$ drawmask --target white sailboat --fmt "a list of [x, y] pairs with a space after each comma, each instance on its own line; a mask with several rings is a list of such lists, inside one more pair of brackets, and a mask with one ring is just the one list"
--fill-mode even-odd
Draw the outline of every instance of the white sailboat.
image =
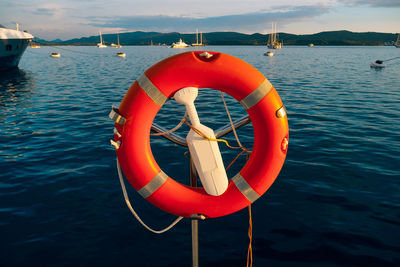
[[278, 41], [278, 37], [276, 27], [276, 23], [272, 23], [272, 30], [270, 35], [269, 36], [267, 44], [267, 47], [271, 49], [281, 49], [283, 43]]
[[198, 29], [196, 29], [196, 43], [192, 43], [191, 46], [204, 46], [202, 38], [202, 34], [200, 31], [200, 42], [199, 44], [198, 33]]
[[119, 33], [117, 33], [118, 44], [111, 43], [110, 46], [112, 47], [121, 48], [122, 47], [119, 43]]
[[97, 47], [100, 48], [106, 48], [107, 47], [103, 42], [101, 31], [99, 31], [100, 37], [100, 43], [97, 44]]
[[396, 41], [394, 45], [395, 47], [400, 48], [400, 32], [399, 34]]

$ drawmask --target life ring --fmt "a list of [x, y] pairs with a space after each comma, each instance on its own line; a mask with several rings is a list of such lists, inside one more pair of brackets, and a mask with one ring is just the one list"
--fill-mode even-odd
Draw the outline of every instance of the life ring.
[[[114, 139], [119, 146], [116, 152], [119, 162], [124, 173], [130, 183], [144, 198], [157, 207], [167, 212], [184, 217], [189, 217], [194, 214], [200, 214], [210, 218], [228, 215], [241, 209], [252, 203], [267, 191], [278, 175], [283, 165], [287, 153], [288, 141], [288, 123], [285, 109], [281, 100], [275, 89], [261, 73], [249, 64], [237, 58], [223, 53], [193, 51], [172, 56], [152, 66], [132, 84], [122, 101], [118, 110], [115, 110], [116, 116]], [[180, 183], [171, 178], [161, 170], [153, 156], [150, 145], [150, 134], [152, 123], [157, 113], [166, 100], [174, 96], [175, 92], [184, 87], [190, 87], [218, 89], [230, 95], [240, 102], [248, 113], [253, 125], [254, 135], [253, 149], [248, 161], [239, 173], [229, 180], [228, 189], [220, 196], [210, 196], [200, 187], [191, 187]]]

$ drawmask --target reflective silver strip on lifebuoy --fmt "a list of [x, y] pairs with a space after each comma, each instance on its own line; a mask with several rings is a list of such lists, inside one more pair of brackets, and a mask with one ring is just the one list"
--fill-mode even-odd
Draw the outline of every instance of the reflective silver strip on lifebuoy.
[[268, 94], [268, 92], [272, 89], [272, 85], [266, 78], [258, 87], [247, 96], [243, 99], [240, 102], [240, 103], [246, 110], [252, 107], [257, 104], [260, 100], [264, 98], [264, 96]]
[[166, 102], [167, 98], [149, 79], [145, 74], [142, 74], [137, 80], [137, 81], [139, 85], [144, 91], [157, 105], [161, 106]]
[[143, 187], [139, 190], [137, 191], [143, 198], [147, 198], [148, 197], [152, 194], [158, 189], [167, 181], [168, 177], [163, 171], [160, 171], [154, 178]]
[[247, 182], [240, 174], [239, 172], [235, 177], [232, 178], [232, 180], [240, 192], [252, 203], [257, 200], [260, 196]]
[[112, 108], [112, 109], [110, 113], [109, 114], [109, 118], [115, 122], [115, 123], [123, 125], [126, 121], [126, 119], [117, 112], [119, 112], [117, 108], [113, 107]]

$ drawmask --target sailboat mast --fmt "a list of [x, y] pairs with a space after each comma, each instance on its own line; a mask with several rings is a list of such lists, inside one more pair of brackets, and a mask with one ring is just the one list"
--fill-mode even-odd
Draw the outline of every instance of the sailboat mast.
[[196, 28], [196, 44], [198, 44], [198, 28]]
[[274, 22], [272, 22], [271, 37], [271, 44], [275, 43], [275, 39], [274, 28]]
[[203, 44], [202, 39], [202, 33], [200, 33], [200, 43]]
[[275, 25], [276, 41], [277, 43], [279, 39], [279, 34], [277, 32], [277, 22]]
[[273, 45], [274, 41], [274, 22], [272, 23], [271, 38], [271, 42]]

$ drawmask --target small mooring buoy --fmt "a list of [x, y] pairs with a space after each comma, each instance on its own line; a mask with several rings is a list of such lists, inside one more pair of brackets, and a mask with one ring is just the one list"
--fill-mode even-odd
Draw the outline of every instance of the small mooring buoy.
[[376, 61], [371, 63], [370, 66], [372, 68], [381, 69], [387, 66], [383, 63], [385, 62], [397, 59], [399, 59], [400, 57], [395, 57], [393, 58], [392, 58], [384, 60], [376, 60]]
[[126, 57], [126, 54], [122, 52], [118, 52], [116, 55], [119, 57]]
[[54, 52], [49, 55], [52, 57], [57, 58], [61, 57], [60, 53], [58, 53]]
[[382, 68], [386, 67], [382, 60], [376, 60], [376, 61], [371, 63], [370, 66], [372, 68]]

